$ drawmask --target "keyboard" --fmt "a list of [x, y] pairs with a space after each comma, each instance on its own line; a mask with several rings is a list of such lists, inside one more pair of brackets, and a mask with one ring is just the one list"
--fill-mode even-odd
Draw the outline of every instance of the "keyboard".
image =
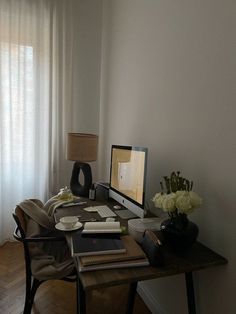
[[97, 213], [99, 214], [101, 218], [113, 217], [117, 216], [116, 215], [109, 207], [105, 205], [103, 205], [99, 206], [93, 207], [96, 208]]

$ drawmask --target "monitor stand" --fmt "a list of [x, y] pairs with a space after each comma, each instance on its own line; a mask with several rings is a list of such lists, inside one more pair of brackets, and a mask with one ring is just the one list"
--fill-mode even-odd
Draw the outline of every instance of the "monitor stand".
[[138, 218], [138, 216], [134, 214], [134, 213], [127, 209], [123, 209], [119, 210], [116, 210], [114, 211], [120, 218], [125, 219]]

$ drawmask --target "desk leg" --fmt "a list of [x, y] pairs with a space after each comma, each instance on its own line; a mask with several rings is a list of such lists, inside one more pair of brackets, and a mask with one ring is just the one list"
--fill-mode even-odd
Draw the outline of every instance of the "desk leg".
[[137, 282], [133, 282], [135, 283], [131, 283], [130, 285], [128, 299], [126, 311], [126, 314], [132, 314], [133, 312], [134, 305], [136, 293], [137, 286]]
[[188, 306], [188, 310], [189, 314], [196, 314], [195, 299], [194, 292], [194, 288], [193, 281], [192, 272], [187, 272], [186, 274], [185, 272], [185, 277], [187, 293]]
[[86, 295], [81, 282], [79, 278], [77, 280], [77, 314], [86, 314]]

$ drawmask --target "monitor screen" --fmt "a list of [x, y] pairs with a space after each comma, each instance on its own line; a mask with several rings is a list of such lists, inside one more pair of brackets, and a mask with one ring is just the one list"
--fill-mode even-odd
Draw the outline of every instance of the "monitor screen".
[[112, 145], [111, 154], [110, 182], [110, 196], [140, 217], [143, 216], [144, 201], [145, 193], [146, 166], [147, 158], [147, 149], [139, 147], [125, 146]]

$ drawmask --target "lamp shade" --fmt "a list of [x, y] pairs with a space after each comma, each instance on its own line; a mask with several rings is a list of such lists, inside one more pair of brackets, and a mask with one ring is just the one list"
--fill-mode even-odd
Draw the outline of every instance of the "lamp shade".
[[68, 133], [67, 148], [67, 159], [69, 160], [83, 162], [87, 162], [96, 161], [97, 157], [98, 140], [98, 136], [93, 134], [77, 133]]

